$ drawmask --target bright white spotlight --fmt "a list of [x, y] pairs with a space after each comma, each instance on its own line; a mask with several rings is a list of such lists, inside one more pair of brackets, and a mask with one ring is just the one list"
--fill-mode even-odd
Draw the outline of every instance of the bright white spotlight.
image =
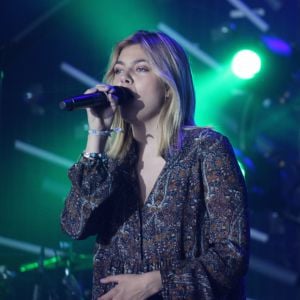
[[235, 54], [235, 55], [232, 61], [231, 66], [232, 72], [238, 77], [244, 79], [250, 79], [252, 78], [260, 71], [261, 67], [261, 60], [258, 54], [251, 50], [242, 50]]

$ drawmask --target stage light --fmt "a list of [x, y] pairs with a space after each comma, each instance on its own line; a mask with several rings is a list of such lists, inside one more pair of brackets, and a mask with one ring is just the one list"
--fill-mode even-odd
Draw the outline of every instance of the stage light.
[[66, 168], [70, 168], [74, 163], [74, 162], [68, 159], [55, 154], [46, 150], [37, 147], [19, 140], [15, 140], [15, 149], [31, 155], [49, 162]]
[[239, 161], [238, 160], [238, 164], [244, 177], [246, 176], [246, 170], [243, 164]]
[[163, 23], [159, 23], [158, 25], [158, 29], [167, 34], [173, 38], [182, 45], [185, 49], [199, 60], [201, 61], [210, 67], [218, 71], [222, 71], [222, 66], [213, 58], [208, 54], [201, 49], [200, 50], [199, 46], [194, 43], [193, 43], [188, 40], [183, 36], [165, 24]]
[[255, 52], [251, 50], [245, 49], [236, 53], [233, 58], [231, 64], [231, 69], [235, 76], [236, 76], [242, 79], [250, 79], [252, 78], [260, 71], [261, 67], [261, 59], [259, 55]]
[[265, 35], [261, 37], [262, 41], [269, 50], [276, 54], [284, 56], [288, 56], [292, 54], [292, 48], [290, 44], [282, 39], [272, 36]]
[[32, 114], [38, 116], [44, 116], [46, 111], [44, 104], [44, 89], [42, 84], [40, 83], [34, 83], [26, 88], [26, 89], [23, 93], [23, 100], [28, 106], [29, 107]]

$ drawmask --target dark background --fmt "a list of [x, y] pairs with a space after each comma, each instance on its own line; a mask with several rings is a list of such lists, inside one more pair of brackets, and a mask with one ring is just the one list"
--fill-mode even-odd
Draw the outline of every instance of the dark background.
[[[264, 13], [262, 17], [269, 26], [268, 32], [262, 32], [245, 17], [233, 19], [229, 14], [237, 8], [225, 0], [180, 1], [164, 0], [140, 1], [77, 0], [61, 1], [55, 0], [25, 1], [3, 0], [0, 4], [0, 68], [2, 75], [0, 90], [0, 168], [0, 299], [18, 299], [22, 293], [22, 299], [32, 299], [35, 288], [42, 278], [48, 278], [56, 286], [51, 288], [61, 296], [67, 288], [62, 282], [64, 268], [69, 261], [71, 270], [88, 298], [91, 258], [93, 239], [73, 242], [60, 231], [59, 218], [65, 196], [69, 187], [67, 169], [78, 157], [85, 145], [86, 133], [85, 111], [66, 112], [58, 110], [58, 102], [67, 97], [81, 93], [88, 87], [61, 70], [61, 63], [66, 62], [101, 82], [111, 50], [115, 43], [139, 29], [158, 30], [159, 24], [164, 23], [210, 55], [225, 69], [235, 51], [247, 45], [259, 50], [263, 58], [262, 71], [254, 80], [243, 83], [233, 80], [221, 80], [221, 75], [187, 51], [191, 61], [198, 99], [196, 119], [199, 125], [211, 125], [229, 137], [245, 170], [249, 193], [251, 227], [267, 236], [267, 241], [260, 241], [252, 231], [252, 253], [249, 272], [247, 278], [247, 295], [249, 299], [299, 299], [300, 189], [300, 59], [300, 1], [296, 0], [248, 0], [243, 2], [252, 9], [261, 8]], [[22, 266], [46, 258], [48, 248], [70, 252], [68, 259], [64, 258], [62, 263], [53, 263], [48, 267], [20, 272]], [[288, 43], [292, 51], [288, 56], [274, 54], [261, 42], [264, 34], [281, 38]], [[39, 154], [34, 156], [33, 150], [25, 150], [24, 145], [35, 147]], [[38, 246], [37, 251], [25, 250], [27, 245]], [[57, 162], [57, 157], [66, 159], [64, 163]]]

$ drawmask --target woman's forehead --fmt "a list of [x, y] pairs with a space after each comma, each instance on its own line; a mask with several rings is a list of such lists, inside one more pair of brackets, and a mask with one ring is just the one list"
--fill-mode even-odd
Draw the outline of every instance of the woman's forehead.
[[138, 44], [133, 44], [135, 45], [130, 45], [123, 48], [120, 52], [118, 59], [126, 58], [129, 57], [129, 58], [134, 57], [140, 56], [140, 57], [145, 59], [148, 57], [144, 49]]
[[152, 60], [150, 56], [148, 54], [139, 44], [134, 44], [136, 45], [130, 45], [122, 49], [118, 57], [117, 56], [116, 64], [134, 64], [142, 62], [145, 62], [151, 64]]

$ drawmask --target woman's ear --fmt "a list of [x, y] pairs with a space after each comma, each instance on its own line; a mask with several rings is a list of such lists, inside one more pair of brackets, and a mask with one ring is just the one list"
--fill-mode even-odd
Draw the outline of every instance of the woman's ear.
[[171, 95], [171, 90], [169, 86], [169, 84], [168, 86], [165, 82], [165, 99], [168, 100], [170, 99]]

